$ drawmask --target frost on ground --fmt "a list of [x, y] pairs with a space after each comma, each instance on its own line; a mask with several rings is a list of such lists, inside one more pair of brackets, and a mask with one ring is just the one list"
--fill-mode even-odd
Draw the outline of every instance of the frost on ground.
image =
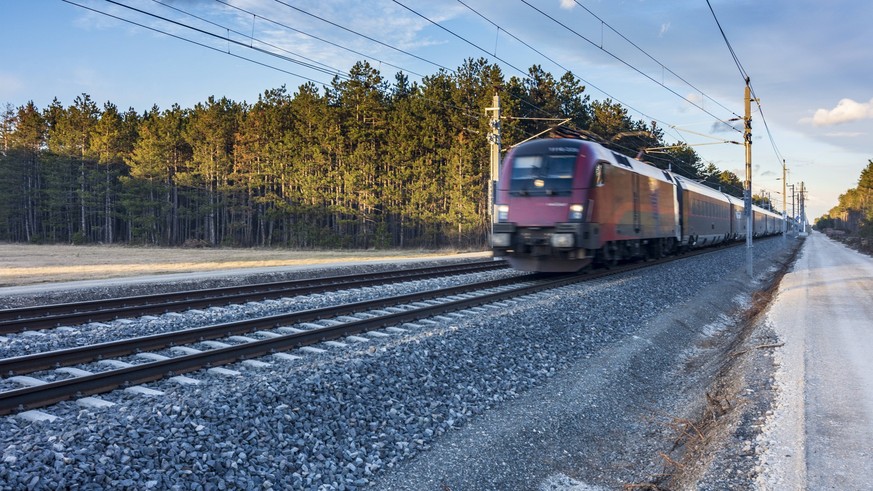
[[774, 491], [801, 489], [868, 489], [873, 469], [873, 358], [873, 331], [868, 320], [873, 317], [870, 293], [873, 289], [873, 260], [852, 251], [815, 232], [806, 239], [801, 253], [782, 279], [766, 312], [750, 321], [748, 334], [726, 361], [721, 376], [707, 390], [708, 397], [731, 404], [723, 417], [688, 448], [681, 464], [684, 475], [678, 489], [712, 490], [747, 489]]
[[248, 249], [218, 248], [197, 249], [119, 246], [91, 246], [11, 244], [0, 243], [0, 287], [16, 286], [56, 282], [114, 278], [127, 276], [260, 268], [271, 268], [336, 263], [394, 260], [454, 255], [454, 251], [374, 250], [362, 251], [299, 251], [283, 249], [252, 248]]
[[768, 416], [760, 441], [761, 473], [757, 482], [760, 489], [868, 489], [873, 469], [873, 387], [873, 331], [870, 327], [873, 310], [869, 295], [873, 288], [873, 260], [827, 238], [823, 234], [813, 233], [809, 237], [793, 271], [784, 280], [768, 320], [783, 346], [777, 354], [778, 369], [774, 377], [778, 393], [773, 413]]
[[539, 488], [539, 491], [606, 491], [606, 488], [586, 484], [578, 481], [563, 474], [555, 474], [546, 478]]

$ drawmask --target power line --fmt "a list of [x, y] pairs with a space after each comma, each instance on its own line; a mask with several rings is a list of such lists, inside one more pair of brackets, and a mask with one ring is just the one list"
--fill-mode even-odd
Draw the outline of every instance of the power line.
[[[289, 8], [333, 26], [381, 45], [408, 55], [425, 62], [441, 68], [451, 73], [456, 73], [456, 71], [435, 62], [411, 53], [379, 40], [372, 37], [346, 27], [317, 15], [311, 13], [280, 0], [273, 0], [276, 2]], [[474, 47], [490, 55], [491, 53], [421, 14], [395, 0], [397, 4], [460, 39]], [[521, 98], [518, 98], [521, 102], [543, 113], [548, 114], [545, 110], [532, 103]], [[531, 78], [528, 74], [522, 70], [495, 56], [498, 60], [511, 67], [522, 74], [526, 78]]]
[[[229, 33], [232, 32], [241, 36], [249, 38], [252, 42], [256, 41], [270, 47], [301, 58], [330, 70], [329, 74], [340, 74], [341, 70], [318, 61], [288, 50], [254, 37], [253, 33], [250, 35], [234, 30], [202, 17], [168, 4], [160, 0], [151, 0], [153, 2], [175, 11], [202, 21], [225, 30]], [[300, 64], [309, 68], [317, 69], [312, 65], [300, 63]], [[253, 44], [249, 44], [249, 48], [256, 49]], [[265, 18], [263, 20], [269, 20]], [[256, 16], [256, 14], [251, 15]]]
[[271, 23], [294, 32], [301, 34], [321, 42], [363, 57], [372, 59], [380, 63], [420, 77], [425, 77], [423, 75], [408, 69], [395, 65], [383, 60], [365, 54], [350, 48], [304, 31], [300, 30], [277, 21], [231, 4], [223, 0], [215, 0], [219, 3], [250, 15], [256, 16]]
[[481, 18], [495, 27], [500, 31], [501, 30], [517, 41], [551, 62], [566, 72], [571, 74], [577, 79], [601, 93], [610, 99], [614, 100], [633, 111], [649, 120], [659, 122], [666, 128], [672, 129], [681, 141], [685, 138], [676, 130], [675, 126], [659, 119], [651, 116], [641, 110], [611, 94], [604, 89], [593, 83], [583, 78], [577, 76], [572, 71], [539, 50], [529, 44], [510, 32], [505, 28], [498, 25], [473, 8], [468, 5], [461, 0], [457, 0], [458, 2]]
[[[182, 22], [166, 18], [157, 14], [123, 4], [113, 0], [107, 0], [108, 2], [144, 15], [150, 16], [165, 22], [192, 30], [196, 32], [216, 38], [226, 42], [229, 44], [232, 43], [244, 47], [291, 62], [332, 75], [348, 79], [348, 77], [340, 74], [335, 68], [330, 71], [296, 60], [256, 47], [252, 44], [245, 43], [231, 39], [230, 36], [231, 29], [184, 11], [168, 5], [158, 0], [153, 0], [154, 2], [182, 13], [193, 17], [221, 28], [228, 32], [227, 36], [220, 35], [186, 24]], [[199, 46], [206, 47], [215, 51], [221, 52], [244, 60], [253, 62], [266, 67], [316, 83], [326, 86], [327, 84], [323, 82], [264, 63], [253, 60], [240, 55], [231, 53], [229, 49], [226, 51], [174, 34], [130, 20], [75, 3], [75, 2], [64, 0], [68, 3], [126, 22], [163, 34], [182, 40], [186, 41]], [[478, 115], [474, 115], [466, 109], [440, 101], [427, 98], [422, 96], [420, 92], [416, 91], [409, 94], [431, 103], [437, 104], [460, 111], [470, 117], [478, 117]], [[603, 93], [623, 104], [629, 108], [653, 120], [658, 121], [668, 128], [677, 131], [675, 127], [664, 122], [651, 117], [640, 111], [605, 92]], [[529, 48], [542, 55], [544, 55], [529, 44], [522, 41], [517, 36], [513, 35], [504, 29], [504, 31]], [[258, 17], [271, 22], [276, 22], [264, 16], [252, 12], [244, 11], [256, 18]], [[255, 41], [253, 27], [251, 36], [234, 30], [233, 32], [252, 40]], [[541, 111], [545, 112], [544, 110], [520, 97], [521, 101]], [[448, 29], [442, 28], [460, 39], [465, 39]], [[579, 79], [598, 90], [601, 90], [593, 84], [582, 79]], [[338, 27], [343, 27], [324, 19], [318, 18], [322, 20]], [[475, 13], [486, 20], [488, 19], [477, 12]], [[256, 40], [260, 43], [267, 44], [260, 40]], [[226, 3], [219, 0], [220, 3], [227, 5]], [[384, 45], [389, 46], [391, 45], [379, 42]], [[680, 140], [684, 138], [680, 134]], [[474, 46], [476, 45], [464, 40]], [[528, 79], [532, 77], [525, 75]], [[471, 8], [465, 4], [466, 8]], [[492, 21], [491, 24], [497, 26]], [[412, 11], [420, 16], [422, 15]], [[299, 10], [292, 6], [295, 10]], [[316, 63], [315, 60], [310, 60]], [[501, 59], [500, 61], [506, 62]]]
[[[327, 19], [294, 6], [280, 0], [273, 0], [276, 2], [301, 13], [343, 30], [384, 46], [398, 51], [446, 70], [452, 73], [456, 73], [456, 71], [443, 66], [435, 62], [408, 52], [392, 45], [376, 39]], [[394, 0], [395, 3], [432, 24], [481, 51], [492, 56], [501, 62], [519, 72], [526, 78], [531, 79], [529, 74], [499, 57], [443, 26], [420, 13], [396, 0]], [[528, 106], [545, 114], [550, 114], [542, 108], [523, 98], [518, 98], [519, 101]], [[584, 80], [580, 79], [587, 84], [599, 90], [595, 85]], [[518, 38], [508, 32], [513, 38], [518, 39]], [[611, 98], [609, 94], [601, 90], [605, 94]], [[224, 4], [225, 2], [221, 0], [216, 0]], [[632, 109], [634, 107], [624, 104]], [[541, 55], [546, 56], [535, 49]], [[474, 11], [469, 6], [464, 5]], [[525, 43], [528, 47], [533, 48]], [[635, 109], [634, 110], [646, 115]]]
[[61, 0], [66, 3], [124, 22], [153, 31], [154, 32], [165, 35], [202, 47], [265, 67], [277, 71], [300, 78], [307, 81], [319, 84], [328, 85], [324, 82], [277, 67], [272, 65], [239, 55], [199, 42], [153, 27], [128, 19], [84, 5], [75, 2], [71, 0]]
[[605, 49], [600, 46], [574, 29], [530, 3], [528, 0], [520, 0], [522, 2], [554, 22], [587, 42], [638, 73], [648, 79], [697, 108], [719, 121], [727, 123], [724, 120], [698, 104], [690, 100], [642, 71], [620, 57]]
[[764, 115], [760, 100], [757, 96], [751, 83], [751, 80], [747, 72], [744, 68], [726, 35], [716, 14], [709, 0], [706, 0], [707, 4], [725, 43], [729, 51], [744, 82], [748, 84], [753, 98], [756, 104], [770, 142], [776, 156], [781, 165], [784, 159], [775, 142], [774, 138]]
[[[498, 34], [501, 30], [514, 39], [541, 56], [555, 64], [566, 72], [570, 72], [572, 71], [564, 67], [559, 63], [527, 43], [492, 21], [479, 12], [468, 5], [461, 0], [456, 0], [462, 5], [475, 14], [498, 29]], [[496, 57], [496, 49], [495, 53], [491, 55]]]
[[[332, 84], [318, 80], [293, 72], [225, 50], [221, 49], [129, 19], [68, 0], [61, 0], [67, 3], [108, 17], [140, 27], [183, 41], [246, 61], [315, 83], [325, 87]], [[112, 0], [107, 1], [152, 17], [214, 37], [227, 42], [232, 43], [287, 61], [307, 66], [299, 61], [259, 48], [242, 43], [189, 25], [118, 3]], [[419, 93], [412, 92], [410, 96], [435, 104], [459, 111], [468, 116], [474, 116], [468, 110], [442, 101], [435, 100], [425, 97]], [[242, 34], [210, 21], [172, 7], [173, 9], [222, 28], [230, 32]], [[350, 79], [347, 75], [337, 72], [328, 72], [324, 70], [319, 71], [345, 79]], [[158, 0], [152, 1], [167, 6]], [[251, 39], [255, 38], [245, 35]]]
[[[532, 79], [528, 73], [522, 70], [503, 59], [470, 41], [413, 9], [401, 3], [397, 0], [393, 0], [393, 2], [437, 27], [481, 51], [488, 55], [492, 56], [499, 61], [520, 73], [521, 73], [524, 78]], [[545, 110], [530, 102], [520, 98], [521, 102], [525, 103], [531, 107], [540, 111], [544, 114], [550, 114]]]
[[333, 22], [311, 13], [280, 0], [274, 0], [275, 2], [311, 17], [315, 18], [321, 21], [343, 30], [364, 38], [383, 46], [410, 56], [419, 60], [446, 70], [450, 72], [455, 72], [452, 69], [431, 61], [409, 52], [378, 40]]
[[338, 75], [337, 70], [330, 70], [308, 63], [302, 62], [298, 60], [246, 44], [236, 40], [231, 39], [229, 35], [223, 36], [171, 19], [128, 5], [112, 0], [104, 0], [107, 2], [160, 20], [172, 24], [215, 38], [231, 43], [291, 62], [329, 75]]
[[[485, 53], [492, 56], [499, 61], [512, 68], [522, 74], [525, 78], [533, 80], [530, 75], [495, 54], [489, 53], [488, 51], [411, 8], [401, 3], [397, 0], [392, 0], [398, 5], [427, 21], [468, 44]], [[568, 70], [530, 45], [488, 19], [483, 15], [460, 0], [457, 0], [464, 6], [499, 29], [501, 29], [512, 37], [537, 53], [545, 57], [567, 72], [573, 73]], [[580, 78], [579, 80], [593, 87], [613, 99], [633, 110], [652, 120], [660, 122], [666, 126], [671, 126], [671, 125], [652, 117], [612, 96], [608, 93], [587, 81]], [[520, 101], [546, 114], [553, 116], [543, 109], [528, 101], [520, 98]]]
[[749, 77], [747, 73], [743, 67], [740, 61], [726, 35], [711, 5], [710, 0], [705, 0], [711, 12], [721, 34], [726, 44], [737, 67], [739, 72], [742, 77], [744, 81], [748, 81]]
[[683, 82], [701, 94], [708, 99], [732, 114], [737, 117], [740, 116], [698, 88], [656, 59], [650, 54], [606, 22], [577, 0], [573, 1], [578, 5], [603, 24], [653, 61]]
[[393, 2], [430, 23], [473, 47], [498, 60], [522, 74], [526, 78], [530, 78], [528, 73], [522, 70], [492, 53], [447, 28], [427, 17], [415, 10], [403, 4], [397, 0], [392, 0]]

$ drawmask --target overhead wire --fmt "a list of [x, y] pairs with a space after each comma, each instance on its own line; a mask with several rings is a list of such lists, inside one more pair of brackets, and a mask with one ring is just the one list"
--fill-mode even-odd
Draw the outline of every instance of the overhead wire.
[[[151, 0], [157, 3], [211, 24], [227, 30], [228, 36], [223, 36], [201, 29], [149, 12], [126, 5], [113, 0], [105, 0], [108, 2], [172, 24], [199, 32], [203, 34], [217, 38], [227, 42], [251, 49], [291, 62], [331, 75], [343, 77], [336, 69], [332, 69], [321, 63], [314, 60], [309, 60], [326, 67], [331, 70], [330, 71], [285, 56], [231, 39], [229, 36], [230, 29], [192, 14], [166, 4], [157, 0]], [[91, 8], [68, 0], [64, 0], [65, 2], [126, 22], [200, 46], [205, 47], [220, 52], [276, 70], [318, 84], [329, 85], [323, 82], [264, 63], [249, 58], [216, 48], [212, 46], [189, 39], [146, 25], [127, 19]], [[441, 67], [453, 72], [455, 70], [450, 70], [436, 63], [387, 44], [325, 19], [288, 4], [279, 0], [275, 0], [276, 2], [289, 7], [295, 10], [318, 19], [339, 28], [371, 40], [379, 44], [390, 47], [421, 60]], [[541, 55], [548, 59], [560, 67], [564, 68], [558, 63], [505, 29], [502, 28], [481, 14], [477, 12], [462, 1], [457, 1], [499, 29], [501, 29], [516, 40]], [[439, 27], [449, 33], [488, 54], [487, 51], [459, 35], [422, 15], [399, 2], [394, 0], [399, 5]], [[662, 123], [665, 127], [678, 131], [675, 127], [657, 119], [651, 117], [603, 91], [599, 88], [584, 79], [579, 79], [583, 82], [602, 92], [609, 97], [623, 104], [632, 110], [639, 113], [652, 120]], [[472, 117], [466, 109], [439, 101], [426, 98], [417, 94], [412, 94], [430, 102], [460, 110]], [[265, 16], [241, 9], [237, 9], [246, 13], [284, 27], [289, 27], [278, 23]], [[502, 62], [521, 72], [527, 78], [531, 77], [504, 60], [497, 58]], [[245, 37], [254, 41], [255, 37], [236, 31], [232, 31], [235, 33]], [[543, 109], [527, 101], [522, 100], [522, 102], [544, 112]], [[234, 7], [221, 0], [216, 0], [227, 6]], [[269, 46], [274, 46], [260, 40], [256, 40], [259, 42]], [[322, 39], [316, 38], [320, 41], [325, 42], [330, 42]], [[680, 140], [684, 139], [680, 134]], [[394, 68], [403, 69], [395, 66]], [[568, 72], [572, 71], [564, 69]]]
[[[391, 0], [396, 4], [425, 20], [435, 26], [484, 53], [493, 57], [497, 60], [520, 73], [525, 78], [531, 79], [530, 73], [524, 71], [498, 56], [489, 52], [485, 49], [442, 25], [397, 0]], [[544, 109], [530, 102], [520, 98], [521, 101], [531, 107], [540, 111], [544, 114], [551, 115]]]
[[551, 62], [566, 72], [571, 74], [580, 81], [593, 88], [613, 100], [617, 101], [637, 113], [652, 121], [656, 121], [665, 125], [671, 126], [666, 123], [646, 114], [646, 113], [619, 99], [608, 92], [589, 81], [583, 78], [578, 76], [569, 69], [516, 36], [504, 28], [498, 25], [473, 8], [468, 5], [461, 0], [456, 0], [462, 5], [498, 29], [501, 30], [517, 41]]
[[756, 104], [770, 142], [776, 156], [781, 166], [784, 162], [784, 159], [775, 142], [775, 140], [764, 115], [760, 100], [755, 92], [748, 73], [743, 66], [732, 45], [727, 37], [715, 12], [709, 0], [705, 0], [727, 47], [744, 82], [749, 85], [750, 90], [752, 97]]
[[[527, 2], [523, 0], [521, 1], [544, 15], [605, 52], [611, 56], [677, 96], [681, 98], [735, 131], [742, 132], [726, 121], [649, 76], [616, 55], [598, 46], [590, 40]], [[710, 144], [735, 143], [737, 142], [722, 139], [713, 136], [687, 130], [682, 130], [657, 118], [652, 117], [604, 91], [595, 85], [583, 79], [578, 79], [634, 111], [649, 119], [660, 123], [668, 129], [675, 131], [679, 137], [679, 141], [690, 146], [681, 132], [686, 132], [721, 141]], [[579, 4], [588, 12], [637, 49], [643, 53], [663, 68], [719, 106], [734, 115], [737, 114], [689, 82], [652, 56], [588, 9]], [[457, 1], [496, 28], [505, 32], [514, 39], [566, 71], [572, 73], [562, 65], [511, 33], [504, 27], [498, 25], [465, 3], [461, 0]], [[629, 150], [631, 154], [637, 150], [612, 142], [613, 147]], [[653, 155], [648, 155], [654, 160], [668, 161]], [[683, 163], [673, 162], [674, 165], [685, 167]], [[685, 169], [693, 173], [694, 169]]]
[[235, 5], [229, 3], [224, 0], [214, 0], [217, 2], [231, 8], [250, 15], [256, 16], [273, 24], [316, 40], [321, 42], [363, 57], [371, 59], [380, 63], [420, 77], [424, 77], [424, 75], [402, 67], [395, 65], [391, 63], [360, 52], [350, 48], [304, 31], [295, 28], [267, 17], [250, 11]]
[[169, 18], [128, 5], [119, 2], [115, 0], [104, 0], [108, 3], [134, 11], [144, 15], [149, 16], [174, 25], [184, 28], [243, 47], [285, 60], [303, 66], [312, 70], [324, 73], [330, 75], [340, 75], [334, 70], [328, 70], [313, 64], [304, 62], [260, 48], [232, 39], [229, 35], [224, 36], [207, 31]]
[[[330, 70], [330, 74], [338, 74], [342, 71], [321, 62], [291, 51], [276, 45], [254, 37], [253, 32], [251, 35], [234, 30], [205, 18], [166, 3], [161, 0], [151, 0], [155, 3], [175, 11], [194, 18], [225, 30], [229, 33], [232, 32], [241, 36], [249, 38], [252, 42], [257, 41], [257, 42], [278, 50], [301, 58]], [[248, 48], [256, 49], [251, 43]], [[303, 66], [311, 67], [308, 64]]]
[[[246, 61], [317, 84], [328, 87], [331, 83], [319, 80], [266, 63], [222, 49], [170, 32], [85, 5], [69, 0], [61, 0], [67, 3], [117, 20], [183, 41]], [[187, 24], [119, 3], [113, 0], [104, 0], [111, 3], [157, 19], [207, 35], [211, 37], [287, 61], [304, 66], [309, 66], [297, 60], [266, 50], [188, 25]], [[165, 4], [157, 0], [151, 0], [155, 2], [213, 25], [229, 32], [233, 32], [267, 45], [271, 45], [246, 34], [229, 28], [182, 10]], [[412, 96], [431, 103], [460, 111], [468, 116], [472, 114], [468, 110], [443, 101], [434, 100], [417, 93], [411, 93]], [[327, 71], [322, 68], [321, 72], [343, 79], [348, 80], [349, 76], [339, 72]], [[269, 21], [266, 17], [260, 16], [258, 17]]]
[[[456, 73], [456, 70], [447, 67], [438, 63], [379, 40], [367, 35], [300, 8], [289, 4], [281, 0], [273, 0], [277, 3], [342, 30], [358, 36], [385, 47], [389, 48], [407, 55], [445, 70], [450, 73]], [[528, 101], [521, 101], [536, 109], [543, 111], [542, 109]], [[435, 24], [434, 22], [420, 14], [416, 14]], [[529, 78], [530, 76], [521, 71], [524, 76]], [[451, 33], [456, 36], [460, 38], [457, 34]], [[397, 2], [401, 6], [408, 8]], [[518, 68], [512, 67], [516, 69], [520, 71]]]
[[539, 13], [600, 50], [639, 74], [662, 87], [668, 91], [719, 121], [723, 122], [727, 124], [724, 120], [708, 110], [655, 79], [630, 63], [594, 42], [574, 29], [530, 3], [528, 0], [520, 0], [520, 1]]
[[744, 81], [748, 82], [749, 77], [746, 71], [742, 65], [725, 33], [717, 16], [709, 0], [705, 0], [712, 14], [718, 28], [723, 38], [736, 65], [738, 70]]
[[[134, 7], [120, 3], [114, 0], [104, 0], [110, 3], [117, 5], [154, 18], [210, 36], [244, 47], [272, 56], [318, 71], [344, 79], [348, 80], [349, 76], [343, 74], [338, 70], [332, 67], [329, 71], [311, 64], [302, 62], [285, 56], [231, 39], [229, 35], [225, 37], [205, 30]], [[151, 0], [154, 2], [165, 6], [208, 23], [225, 29], [229, 32], [233, 32], [254, 40], [254, 38], [238, 31], [233, 30], [221, 25], [172, 6], [163, 3], [158, 0]], [[300, 77], [307, 80], [328, 85], [305, 77]], [[257, 40], [267, 45], [282, 49], [268, 43]], [[467, 111], [454, 105], [455, 108], [465, 112]], [[266, 16], [259, 16], [264, 19], [269, 20]], [[314, 62], [322, 65], [327, 66], [319, 62]], [[288, 74], [297, 75], [290, 72]], [[220, 52], [224, 51], [215, 49]], [[430, 101], [433, 102], [441, 102], [439, 101]]]
[[716, 100], [665, 65], [654, 57], [596, 14], [578, 0], [574, 0], [574, 2], [608, 28], [650, 59], [656, 63], [661, 67], [690, 87], [714, 103], [739, 118], [739, 115]]
[[[502, 63], [522, 74], [522, 77], [533, 80], [530, 74], [518, 68], [502, 58], [458, 34], [397, 0], [393, 0], [393, 2], [430, 23], [473, 47], [493, 57]], [[526, 46], [541, 55], [545, 57], [563, 69], [561, 65], [547, 57], [527, 43], [522, 41], [505, 29], [501, 29], [506, 33]], [[555, 116], [546, 111], [542, 108], [522, 98], [518, 98], [521, 102], [550, 116]], [[478, 12], [459, 0], [460, 3], [499, 29], [501, 28]], [[607, 95], [609, 97], [621, 102], [621, 101], [611, 96], [606, 92], [592, 84], [580, 78], [584, 83], [588, 84]], [[629, 105], [625, 104], [630, 108], [650, 119], [666, 124], [636, 109]], [[565, 71], [572, 73], [571, 71], [565, 69]]]
[[[456, 70], [451, 69], [440, 64], [396, 47], [367, 35], [295, 6], [289, 4], [281, 0], [274, 0], [275, 2], [340, 29], [381, 45], [400, 52], [425, 62], [441, 68], [451, 73], [456, 73]], [[491, 53], [459, 35], [444, 27], [423, 15], [395, 0], [395, 3], [451, 34], [461, 40], [490, 55]], [[544, 109], [520, 97], [521, 102], [534, 109], [542, 112], [548, 114]], [[526, 78], [530, 78], [529, 74], [499, 58], [498, 59], [519, 72]]]
[[529, 44], [510, 32], [504, 27], [497, 24], [461, 0], [456, 0], [462, 5], [487, 22], [499, 30], [501, 30], [517, 41], [551, 62], [566, 72], [570, 73], [579, 80], [603, 94], [607, 97], [618, 102], [632, 111], [644, 117], [649, 120], [662, 124], [665, 128], [673, 130], [680, 141], [687, 140], [675, 126], [660, 119], [652, 116], [615, 96], [593, 83], [583, 78], [576, 76], [572, 71], [534, 47]]
[[343, 26], [319, 16], [306, 11], [302, 9], [289, 4], [281, 0], [274, 0], [275, 2], [285, 6], [306, 15], [361, 37], [388, 48], [402, 53], [419, 60], [450, 72], [454, 72], [454, 70], [414, 54], [402, 49], [376, 39]]
[[313, 83], [326, 85], [326, 83], [309, 77], [240, 55], [216, 48], [216, 47], [190, 39], [150, 26], [128, 19], [84, 5], [71, 0], [61, 0], [64, 2], [120, 21], [183, 41], [246, 61], [283, 73], [294, 76]]
[[[409, 55], [418, 59], [432, 64], [454, 73], [455, 71], [441, 65], [437, 63], [388, 44], [354, 30], [346, 27], [317, 15], [311, 13], [280, 0], [274, 0], [278, 3], [296, 11], [314, 18], [328, 24], [379, 44], [396, 50], [402, 53]], [[132, 10], [148, 15], [192, 29], [196, 31], [211, 35], [223, 40], [237, 44], [241, 46], [246, 47], [245, 43], [241, 43], [230, 39], [226, 37], [207, 32], [191, 26], [147, 12], [110, 0], [105, 0], [111, 3], [126, 7]], [[335, 45], [335, 43], [313, 36], [312, 35], [277, 22], [264, 15], [253, 12], [233, 6], [222, 0], [216, 0], [222, 4], [234, 8], [253, 16], [281, 26], [314, 38], [320, 41]], [[198, 19], [228, 30], [231, 33], [230, 29], [180, 9], [168, 5], [158, 0], [151, 0], [154, 2], [165, 6]], [[437, 103], [447, 107], [453, 107], [463, 112], [471, 117], [479, 117], [469, 114], [465, 109], [445, 103], [441, 101], [435, 101], [424, 98], [416, 93], [416, 97], [420, 97], [431, 102]], [[278, 57], [307, 66], [307, 65], [292, 59], [288, 59], [274, 53], [254, 47], [253, 45], [247, 45], [251, 49], [261, 51], [267, 54]], [[542, 108], [520, 97], [521, 102], [537, 110], [545, 112]], [[347, 79], [349, 78], [345, 75], [341, 75], [337, 69], [332, 68], [330, 72], [324, 72]], [[406, 72], [421, 76], [420, 74], [403, 68], [385, 63]], [[446, 30], [460, 39], [464, 40], [474, 46], [476, 45], [449, 30]], [[255, 38], [234, 30], [233, 32], [242, 36], [247, 36], [250, 40]], [[525, 77], [530, 78], [527, 74], [517, 68], [513, 67], [522, 73]], [[355, 53], [369, 58], [373, 58], [361, 53], [355, 52]], [[431, 20], [413, 11], [415, 13], [433, 23]], [[275, 47], [260, 40], [257, 41]], [[298, 54], [294, 54], [297, 56], [304, 57]], [[282, 48], [276, 47], [281, 50]]]
[[522, 74], [523, 77], [529, 78], [529, 74], [505, 60], [499, 57], [478, 45], [454, 32], [415, 10], [405, 5], [398, 0], [391, 0], [396, 4], [430, 23], [480, 51], [492, 56], [506, 65], [511, 68]]

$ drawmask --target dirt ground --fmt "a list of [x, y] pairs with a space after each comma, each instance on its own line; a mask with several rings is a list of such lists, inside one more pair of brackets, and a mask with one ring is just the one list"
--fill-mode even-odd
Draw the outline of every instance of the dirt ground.
[[179, 273], [244, 268], [257, 268], [308, 265], [340, 262], [434, 257], [455, 254], [455, 251], [297, 251], [274, 249], [233, 249], [227, 248], [199, 249], [111, 246], [34, 245], [0, 243], [0, 287], [29, 285], [41, 283], [110, 278], [168, 273]]

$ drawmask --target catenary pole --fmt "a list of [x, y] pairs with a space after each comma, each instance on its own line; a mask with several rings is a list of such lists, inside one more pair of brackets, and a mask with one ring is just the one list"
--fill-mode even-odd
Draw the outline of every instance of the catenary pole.
[[805, 211], [806, 192], [805, 188], [805, 184], [802, 180], [801, 184], [800, 197], [799, 201], [800, 203], [800, 219], [802, 223], [802, 233], [805, 237], [807, 233], [806, 225], [807, 221]]
[[500, 119], [501, 115], [500, 100], [499, 94], [495, 92], [492, 102], [492, 106], [485, 109], [486, 113], [491, 113], [490, 124], [490, 132], [488, 136], [490, 151], [490, 176], [488, 193], [489, 213], [492, 223], [496, 222], [495, 202], [496, 204], [496, 188], [499, 177], [500, 156], [501, 146]]
[[752, 206], [752, 151], [751, 147], [752, 143], [751, 126], [751, 100], [750, 78], [747, 76], [745, 80], [744, 103], [745, 110], [744, 119], [745, 172], [744, 195], [744, 202], [747, 226], [746, 234], [747, 264], [747, 272], [749, 277], [753, 277], [753, 270], [752, 237], [754, 229]]
[[783, 159], [783, 169], [782, 178], [783, 190], [782, 194], [783, 208], [783, 237], [787, 237], [787, 188], [786, 177], [787, 171], [785, 159]]

